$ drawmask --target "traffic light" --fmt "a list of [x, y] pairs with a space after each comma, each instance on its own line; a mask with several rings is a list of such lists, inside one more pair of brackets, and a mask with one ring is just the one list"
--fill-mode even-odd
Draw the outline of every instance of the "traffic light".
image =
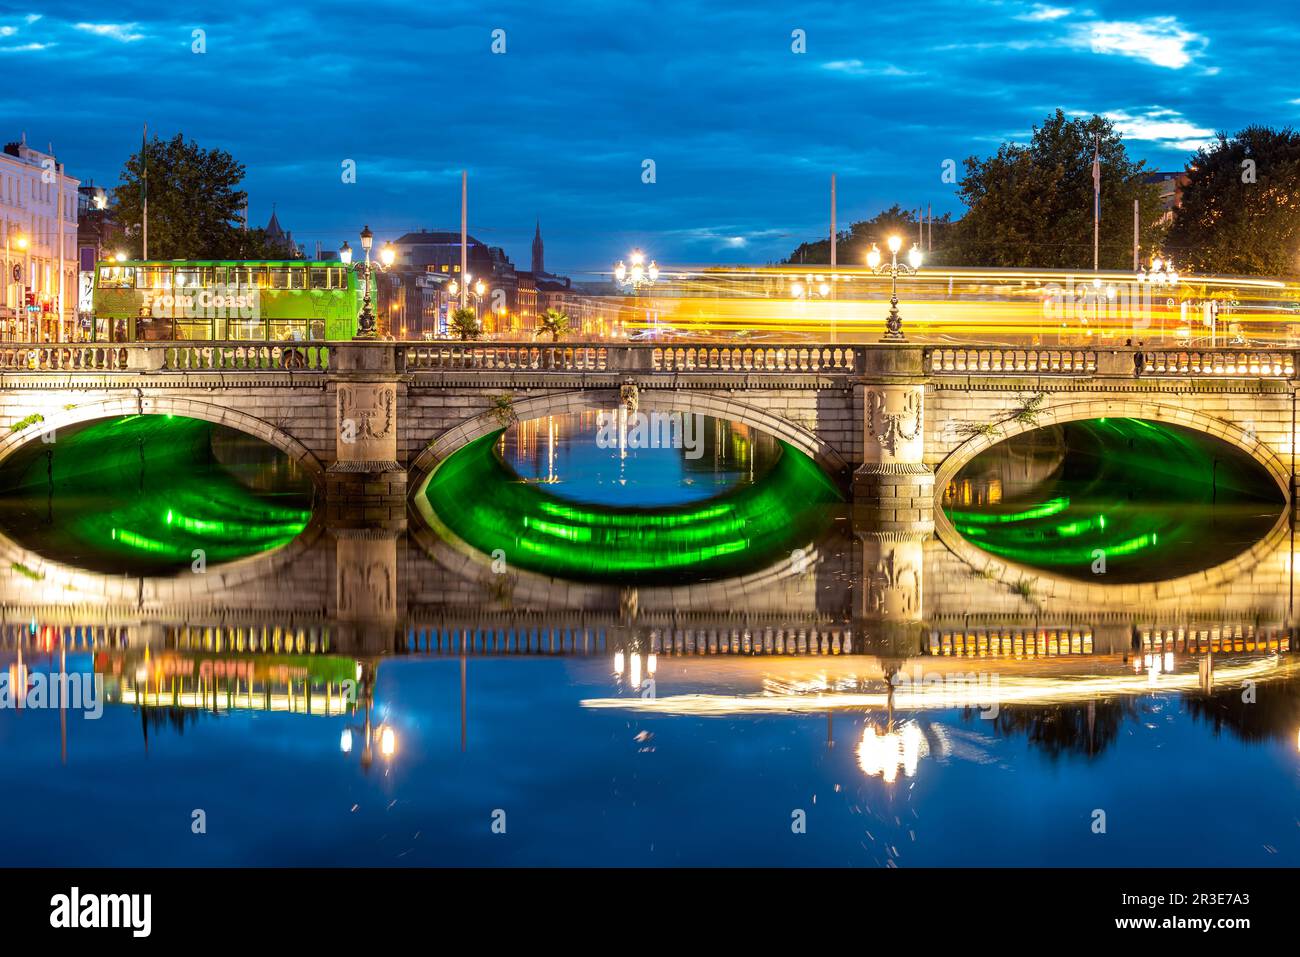
[[38, 311], [37, 299], [36, 294], [32, 289], [28, 288], [25, 291], [25, 304], [27, 311], [32, 312]]

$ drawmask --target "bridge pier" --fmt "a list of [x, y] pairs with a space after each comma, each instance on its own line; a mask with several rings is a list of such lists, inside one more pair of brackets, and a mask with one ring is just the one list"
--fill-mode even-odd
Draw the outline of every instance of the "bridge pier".
[[332, 374], [329, 390], [334, 396], [335, 459], [326, 469], [324, 488], [327, 520], [334, 522], [352, 520], [364, 525], [395, 522], [404, 524], [406, 512], [407, 470], [398, 460], [399, 408], [406, 387], [398, 378], [396, 365], [397, 351], [385, 342], [347, 344], [334, 349]]
[[852, 490], [855, 514], [884, 531], [914, 532], [924, 536], [934, 530], [934, 472], [924, 463], [925, 443], [924, 413], [926, 384], [922, 349], [899, 346], [866, 351], [860, 397], [863, 411], [863, 462], [853, 475]]

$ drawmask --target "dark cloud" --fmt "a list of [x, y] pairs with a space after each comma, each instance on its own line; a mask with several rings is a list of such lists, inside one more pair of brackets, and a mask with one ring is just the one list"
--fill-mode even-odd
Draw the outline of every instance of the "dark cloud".
[[[336, 246], [367, 222], [384, 236], [419, 225], [452, 226], [458, 222], [458, 169], [471, 171], [471, 229], [525, 263], [534, 216], [543, 219], [550, 265], [576, 272], [600, 269], [637, 243], [664, 262], [767, 261], [825, 229], [828, 174], [839, 173], [842, 222], [896, 202], [958, 212], [951, 186], [940, 183], [941, 161], [991, 151], [1004, 138], [1023, 135], [1051, 109], [1112, 114], [1129, 134], [1131, 148], [1155, 167], [1179, 166], [1195, 140], [1254, 122], [1289, 124], [1300, 110], [1284, 73], [1298, 32], [1283, 3], [1252, 7], [1250, 17], [1206, 0], [1170, 7], [956, 0], [896, 5], [746, 3], [726, 11], [704, 4], [507, 3], [316, 3], [302, 9], [286, 5], [121, 2], [113, 5], [47, 2], [0, 16], [0, 60], [13, 76], [29, 77], [0, 96], [5, 115], [37, 144], [52, 141], [73, 174], [111, 184], [147, 122], [161, 136], [177, 132], [228, 149], [247, 164], [254, 219], [267, 219], [272, 201], [300, 241]], [[339, 182], [344, 159], [358, 162], [358, 183]], [[489, 52], [495, 28], [506, 30], [507, 54]], [[207, 53], [191, 53], [193, 29], [206, 30]], [[807, 53], [791, 52], [791, 32], [806, 30]], [[656, 162], [657, 184], [640, 182], [644, 159]]]

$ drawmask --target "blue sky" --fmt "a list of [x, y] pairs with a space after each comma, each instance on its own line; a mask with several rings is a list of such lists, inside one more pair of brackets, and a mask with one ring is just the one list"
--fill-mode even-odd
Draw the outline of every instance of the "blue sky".
[[[152, 131], [227, 149], [247, 165], [252, 220], [264, 224], [273, 203], [299, 242], [336, 247], [368, 222], [384, 239], [418, 226], [455, 228], [459, 220], [459, 170], [470, 170], [470, 231], [526, 266], [535, 216], [543, 221], [548, 268], [582, 276], [640, 246], [662, 263], [767, 262], [827, 230], [829, 175], [839, 174], [839, 219], [844, 225], [894, 203], [960, 212], [953, 185], [941, 182], [942, 161], [991, 152], [1005, 139], [1022, 138], [1053, 109], [1110, 115], [1136, 155], [1158, 168], [1180, 168], [1190, 150], [1214, 133], [1256, 123], [1292, 126], [1300, 117], [1300, 88], [1291, 80], [1300, 27], [1291, 2], [1253, 4], [1247, 9], [1218, 2], [1046, 4], [1013, 0], [965, 0], [865, 5], [752, 1], [745, 4], [480, 2], [312, 4], [66, 3], [50, 0], [25, 8], [6, 1], [0, 16], [0, 58], [10, 78], [0, 93], [6, 140], [25, 132], [34, 146], [52, 145], [75, 177], [112, 185], [147, 120]], [[357, 182], [342, 183], [342, 163], [356, 161]], [[205, 30], [206, 53], [192, 53], [194, 29]], [[492, 53], [493, 30], [505, 30], [505, 54]], [[805, 31], [806, 53], [793, 52], [795, 30]], [[641, 182], [646, 159], [655, 163], [655, 183]]]

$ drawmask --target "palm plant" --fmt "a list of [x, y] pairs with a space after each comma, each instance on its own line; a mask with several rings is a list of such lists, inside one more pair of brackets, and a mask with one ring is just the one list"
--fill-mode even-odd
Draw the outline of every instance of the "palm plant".
[[569, 331], [570, 319], [567, 314], [553, 308], [549, 308], [539, 317], [540, 325], [535, 335], [550, 334], [553, 342], [556, 342]]
[[475, 340], [480, 338], [482, 334], [482, 329], [474, 310], [466, 307], [454, 309], [450, 317], [449, 326], [451, 331], [462, 340]]

